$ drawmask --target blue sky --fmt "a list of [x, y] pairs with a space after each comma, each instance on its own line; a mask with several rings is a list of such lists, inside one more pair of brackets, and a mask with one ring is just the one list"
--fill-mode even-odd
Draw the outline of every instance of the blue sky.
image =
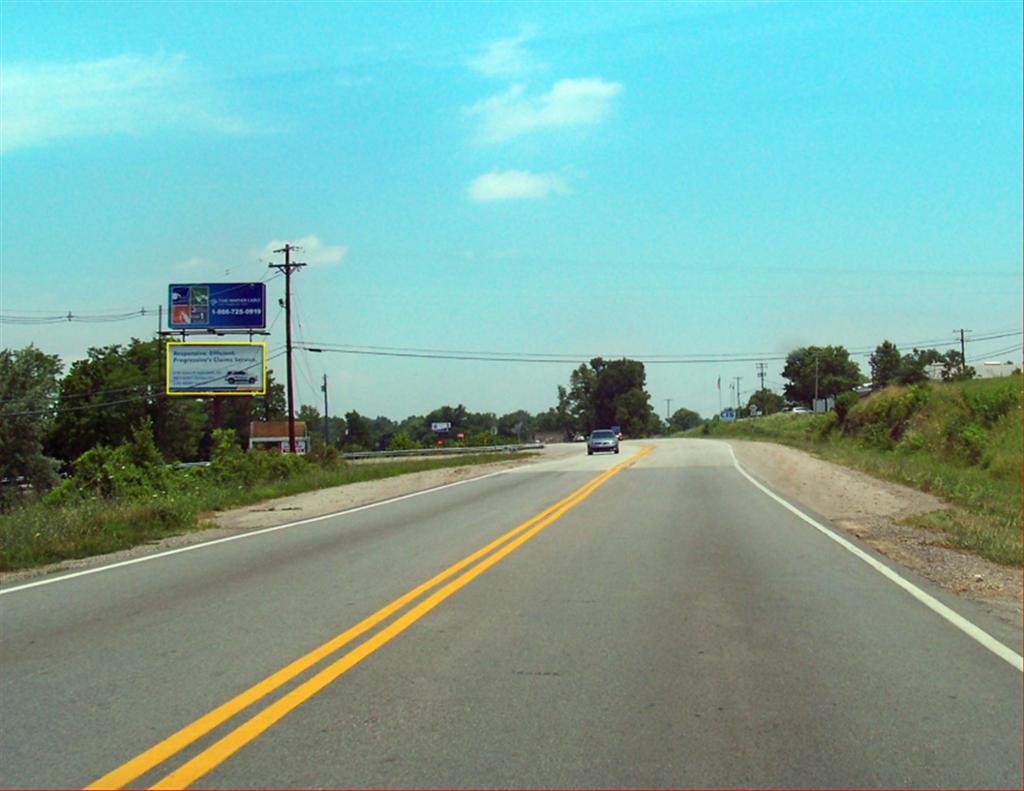
[[[310, 344], [610, 357], [751, 358], [743, 362], [649, 363], [648, 389], [659, 414], [685, 406], [712, 415], [737, 375], [745, 397], [757, 384], [755, 358], [768, 361], [767, 383], [781, 390], [781, 356], [802, 344], [838, 344], [867, 353], [883, 340], [951, 349], [960, 326], [982, 339], [968, 345], [968, 359], [1020, 359], [1022, 312], [1022, 19], [1020, 2], [920, 3], [29, 3], [0, 4], [0, 232], [0, 315], [11, 317], [152, 309], [166, 301], [168, 283], [262, 280], [283, 241], [302, 245], [308, 266], [294, 277], [296, 336]], [[402, 418], [448, 403], [499, 413], [550, 408], [574, 364], [461, 361], [300, 352], [295, 375], [299, 403], [320, 404], [320, 377], [329, 377], [332, 410]], [[34, 344], [69, 363], [93, 346], [153, 335], [155, 316], [116, 323], [0, 324], [5, 348]], [[285, 341], [280, 317], [268, 342], [273, 354]], [[284, 281], [269, 282], [272, 321]]]

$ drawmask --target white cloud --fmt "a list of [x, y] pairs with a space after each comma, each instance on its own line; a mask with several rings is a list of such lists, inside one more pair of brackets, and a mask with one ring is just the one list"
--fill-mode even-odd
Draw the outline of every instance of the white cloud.
[[466, 191], [472, 200], [480, 202], [488, 202], [517, 199], [542, 199], [553, 193], [558, 194], [567, 194], [570, 190], [564, 179], [556, 174], [534, 174], [524, 171], [509, 170], [500, 173], [494, 171], [482, 175], [473, 180]]
[[609, 112], [613, 99], [623, 91], [622, 83], [605, 81], [599, 78], [578, 79], [564, 79], [555, 83], [550, 91], [538, 97], [527, 96], [523, 85], [514, 85], [506, 91], [484, 100], [469, 108], [468, 113], [481, 116], [480, 138], [486, 142], [501, 142], [531, 132], [547, 128], [591, 125], [602, 121]]
[[159, 54], [151, 57], [126, 55], [104, 60], [65, 64], [53, 63], [5, 66], [0, 73], [0, 102], [4, 106], [0, 124], [0, 152], [38, 145], [62, 138], [116, 134], [139, 134], [161, 128], [209, 129], [221, 132], [242, 132], [242, 123], [217, 109], [217, 97], [188, 70], [183, 55], [168, 56]]
[[[324, 244], [317, 235], [310, 235], [287, 242], [301, 249], [292, 255], [292, 260], [302, 262], [311, 265], [328, 265], [335, 264], [341, 261], [347, 251], [347, 246], [341, 245], [329, 246]], [[283, 249], [286, 243], [284, 240], [274, 239], [266, 244], [258, 255], [262, 258], [284, 263], [283, 255], [274, 251]]]
[[178, 270], [188, 272], [206, 268], [209, 264], [208, 260], [198, 257], [193, 257], [187, 260], [179, 262], [173, 266]]
[[484, 76], [495, 78], [517, 78], [541, 68], [534, 57], [522, 46], [532, 38], [532, 34], [524, 33], [516, 37], [497, 40], [488, 45], [483, 53], [466, 61], [471, 68]]

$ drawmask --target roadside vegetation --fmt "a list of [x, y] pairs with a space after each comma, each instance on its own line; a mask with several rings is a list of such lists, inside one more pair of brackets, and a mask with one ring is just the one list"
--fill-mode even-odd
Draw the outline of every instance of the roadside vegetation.
[[932, 493], [952, 504], [952, 509], [914, 517], [911, 523], [942, 532], [949, 544], [981, 555], [1001, 564], [1020, 566], [1022, 559], [1022, 440], [1021, 377], [1019, 373], [1003, 379], [893, 385], [860, 400], [853, 392], [837, 397], [834, 411], [819, 416], [787, 413], [733, 422], [714, 420], [678, 435], [749, 439], [781, 443], [811, 452], [817, 456]]
[[62, 560], [112, 552], [201, 528], [203, 514], [307, 491], [438, 468], [483, 464], [520, 457], [525, 454], [467, 454], [458, 456], [406, 459], [369, 464], [347, 463], [335, 449], [321, 445], [306, 456], [242, 451], [232, 430], [215, 430], [209, 467], [168, 467], [154, 444], [151, 425], [144, 421], [133, 432], [127, 442], [115, 448], [99, 446], [83, 453], [74, 464], [74, 473], [40, 498], [26, 494], [20, 502], [8, 500], [8, 510], [0, 515], [0, 572], [28, 568]]

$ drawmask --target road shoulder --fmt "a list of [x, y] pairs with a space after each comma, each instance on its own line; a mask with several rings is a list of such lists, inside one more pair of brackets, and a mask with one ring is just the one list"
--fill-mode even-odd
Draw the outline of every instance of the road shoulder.
[[982, 605], [994, 615], [1018, 629], [1022, 629], [1022, 569], [1003, 566], [947, 545], [941, 533], [904, 524], [909, 517], [949, 507], [937, 497], [817, 458], [801, 450], [771, 443], [728, 439], [723, 441], [731, 446], [740, 464], [749, 472], [781, 495], [812, 510], [898, 564], [935, 583], [944, 589]]

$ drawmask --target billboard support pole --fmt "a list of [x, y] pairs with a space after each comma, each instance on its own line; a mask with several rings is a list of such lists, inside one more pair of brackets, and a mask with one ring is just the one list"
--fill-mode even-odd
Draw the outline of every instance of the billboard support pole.
[[213, 396], [213, 417], [212, 421], [214, 430], [222, 428], [223, 414], [223, 396]]
[[284, 271], [285, 277], [286, 346], [287, 394], [289, 437], [289, 453], [296, 454], [296, 444], [294, 410], [292, 363], [291, 314], [291, 297], [290, 278], [293, 270], [303, 267], [304, 263], [292, 263], [290, 257], [291, 251], [299, 249], [287, 243], [282, 248], [273, 252], [285, 254], [285, 265], [272, 264], [268, 267]]

